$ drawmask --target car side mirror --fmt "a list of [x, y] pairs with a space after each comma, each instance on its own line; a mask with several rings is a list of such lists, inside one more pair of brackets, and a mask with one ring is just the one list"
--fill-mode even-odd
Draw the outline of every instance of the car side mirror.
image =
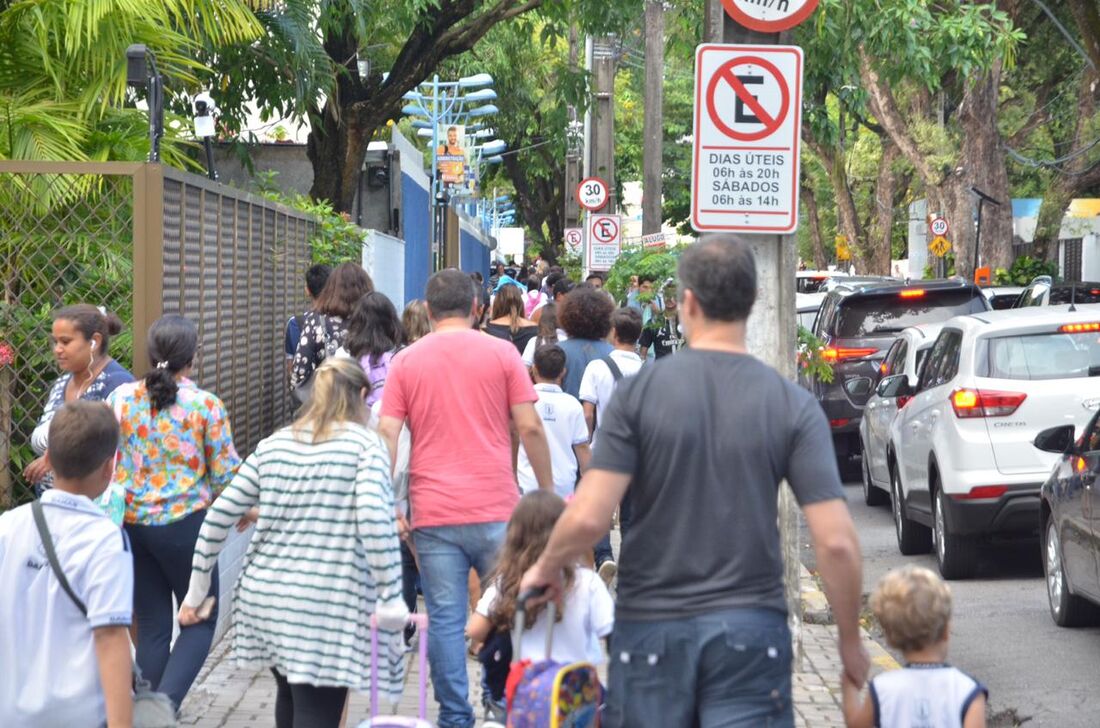
[[907, 375], [903, 374], [898, 374], [883, 378], [879, 383], [876, 390], [876, 394], [882, 398], [891, 399], [904, 396], [911, 396], [913, 391], [909, 384]]
[[844, 386], [845, 391], [850, 395], [854, 397], [863, 397], [869, 395], [872, 390], [872, 380], [867, 377], [855, 377], [845, 381]]
[[1034, 446], [1039, 450], [1059, 454], [1068, 453], [1074, 444], [1074, 425], [1064, 425], [1046, 429], [1040, 432], [1033, 441]]

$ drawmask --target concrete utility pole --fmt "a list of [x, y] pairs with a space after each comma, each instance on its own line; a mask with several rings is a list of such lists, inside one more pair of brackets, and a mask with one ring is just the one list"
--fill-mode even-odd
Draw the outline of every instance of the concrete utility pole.
[[614, 87], [616, 66], [615, 57], [615, 46], [617, 42], [613, 35], [593, 40], [592, 67], [595, 78], [595, 83], [590, 140], [589, 159], [587, 175], [601, 178], [607, 183], [609, 190], [609, 201], [603, 212], [614, 213], [618, 208], [615, 180], [614, 149], [614, 112], [615, 108]]
[[663, 104], [664, 38], [664, 9], [663, 0], [647, 0], [645, 11], [645, 84], [643, 146], [643, 182], [642, 235], [661, 233], [663, 219]]
[[[797, 267], [797, 252], [794, 235], [746, 235], [741, 238], [750, 245], [755, 257], [759, 288], [756, 303], [748, 322], [747, 343], [750, 352], [791, 380], [797, 376], [796, 365], [795, 334], [796, 328], [795, 279]], [[779, 497], [779, 524], [784, 565], [784, 577], [790, 624], [796, 647], [795, 654], [801, 656], [801, 628], [802, 622], [800, 584], [799, 510], [789, 486], [783, 482]], [[764, 34], [742, 27], [724, 12], [718, 0], [708, 0], [706, 30], [716, 34], [707, 36], [707, 42], [764, 45], [775, 45], [781, 43], [781, 34]], [[715, 9], [723, 16], [720, 28], [710, 20]]]

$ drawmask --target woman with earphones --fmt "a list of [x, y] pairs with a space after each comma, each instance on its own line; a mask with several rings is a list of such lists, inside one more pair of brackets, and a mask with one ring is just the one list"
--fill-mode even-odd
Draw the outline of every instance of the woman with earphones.
[[[36, 497], [52, 486], [52, 475], [48, 454], [48, 432], [55, 413], [65, 404], [77, 400], [102, 401], [118, 387], [134, 379], [130, 373], [109, 355], [110, 339], [122, 331], [122, 321], [102, 308], [86, 304], [78, 304], [59, 309], [53, 313], [51, 339], [54, 357], [62, 373], [51, 387], [44, 410], [32, 435], [31, 444], [38, 457], [25, 468], [24, 477], [35, 486]], [[103, 495], [98, 502], [117, 524], [121, 525], [125, 504], [122, 491], [112, 486]]]
[[[200, 388], [189, 378], [198, 348], [197, 325], [182, 316], [168, 314], [155, 322], [148, 333], [147, 348], [151, 369], [143, 379], [120, 387], [107, 400], [120, 422], [120, 442], [113, 482], [126, 492], [125, 528], [134, 558], [134, 613], [137, 630], [136, 662], [154, 689], [170, 696], [177, 710], [205, 660], [214, 636], [216, 609], [213, 598], [203, 605], [208, 621], [183, 628], [173, 645], [172, 639], [175, 616], [172, 597], [181, 602], [187, 591], [195, 545], [209, 506], [233, 478], [241, 462], [233, 443], [227, 412], [219, 397]], [[218, 594], [217, 567], [211, 573], [210, 597]]]

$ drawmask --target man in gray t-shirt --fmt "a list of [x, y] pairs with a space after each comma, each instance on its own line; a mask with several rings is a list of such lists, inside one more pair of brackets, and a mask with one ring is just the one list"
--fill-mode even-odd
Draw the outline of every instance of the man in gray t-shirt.
[[862, 686], [869, 666], [858, 632], [861, 568], [858, 540], [845, 503], [825, 416], [812, 396], [745, 352], [745, 324], [757, 290], [754, 262], [748, 246], [726, 237], [709, 237], [684, 253], [679, 264], [681, 315], [689, 348], [652, 365], [619, 387], [604, 418], [591, 466], [538, 563], [524, 577], [523, 588], [547, 586], [551, 598], [561, 593], [561, 568], [578, 557], [605, 533], [614, 508], [629, 487], [634, 517], [622, 549], [616, 624], [612, 639], [606, 726], [794, 725], [791, 698], [791, 641], [787, 625], [777, 518], [778, 483], [786, 478], [804, 512], [840, 634], [840, 653], [848, 678]]

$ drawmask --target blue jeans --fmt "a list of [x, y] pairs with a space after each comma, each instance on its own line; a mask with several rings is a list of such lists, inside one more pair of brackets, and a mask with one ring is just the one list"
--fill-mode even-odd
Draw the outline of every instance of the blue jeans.
[[[174, 645], [170, 645], [177, 614], [173, 605], [173, 596], [181, 603], [189, 588], [192, 559], [198, 534], [207, 511], [200, 510], [172, 523], [164, 525], [144, 525], [126, 524], [125, 529], [130, 539], [134, 563], [134, 595], [137, 630], [136, 660], [145, 678], [156, 690], [167, 694], [178, 709], [209, 653], [217, 621], [217, 604], [209, 620], [182, 629]], [[218, 596], [218, 571], [214, 568], [209, 595]]]
[[608, 701], [603, 724], [606, 728], [634, 728], [638, 726], [660, 726], [670, 728], [794, 728], [791, 698], [791, 636], [784, 613], [768, 609], [734, 609], [692, 617], [657, 621], [616, 620], [610, 647]]
[[493, 567], [506, 531], [506, 522], [459, 526], [446, 526], [417, 529], [413, 533], [420, 566], [421, 584], [430, 621], [429, 636], [429, 660], [435, 696], [440, 708], [438, 728], [472, 728], [475, 723], [474, 713], [468, 699], [469, 691], [466, 657], [465, 628], [468, 603], [468, 573], [473, 567], [483, 579]]

